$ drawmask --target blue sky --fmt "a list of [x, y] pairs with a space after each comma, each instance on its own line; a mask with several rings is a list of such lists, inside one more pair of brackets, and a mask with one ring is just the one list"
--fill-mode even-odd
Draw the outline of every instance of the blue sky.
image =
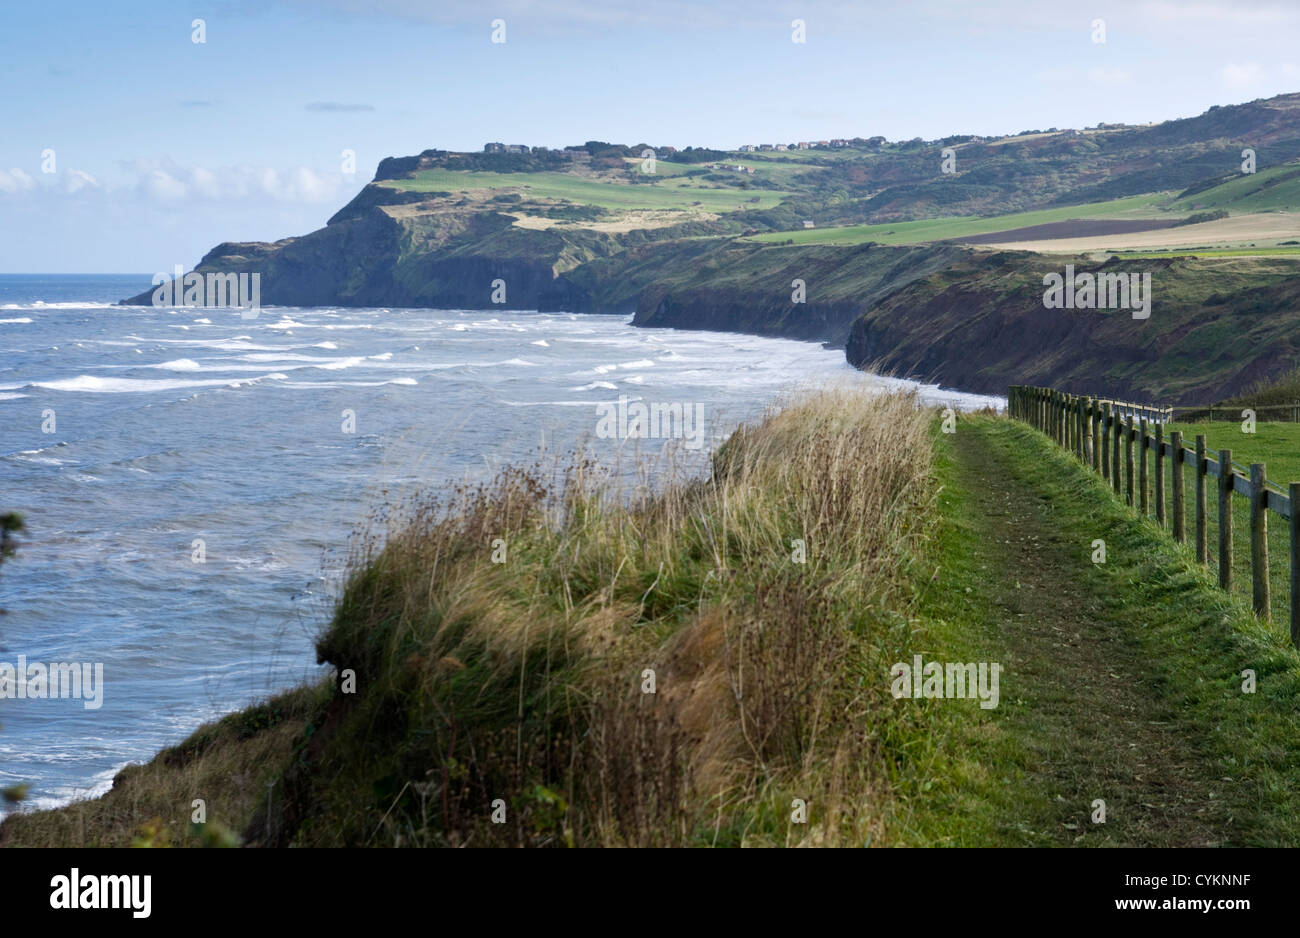
[[[956, 133], [998, 134], [1048, 126], [1079, 127], [1103, 121], [1143, 122], [1199, 114], [1208, 108], [1300, 89], [1300, 4], [1249, 0], [1125, 0], [1117, 3], [1038, 0], [858, 0], [537, 0], [291, 0], [46, 2], [4, 5], [0, 23], [0, 270], [11, 272], [151, 272], [192, 265], [214, 244], [229, 240], [273, 240], [318, 228], [365, 183], [381, 158], [430, 148], [477, 149], [490, 140], [556, 147], [590, 140], [718, 147], [841, 136], [938, 137]], [[344, 149], [356, 151], [356, 175], [340, 172]], [[506, 20], [506, 43], [491, 42], [493, 19]], [[790, 41], [795, 18], [805, 21], [807, 42]], [[1092, 41], [1095, 19], [1105, 20], [1106, 43]], [[192, 42], [194, 19], [204, 19], [205, 43]], [[54, 150], [54, 172], [43, 172], [45, 149]]]

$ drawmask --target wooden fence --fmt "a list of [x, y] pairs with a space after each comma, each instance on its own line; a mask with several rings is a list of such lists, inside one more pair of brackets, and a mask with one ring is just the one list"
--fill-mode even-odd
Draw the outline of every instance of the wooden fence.
[[[1075, 395], [1044, 388], [1012, 386], [1008, 394], [1008, 414], [1042, 431], [1109, 482], [1117, 496], [1149, 518], [1152, 514], [1150, 478], [1154, 475], [1154, 518], [1161, 527], [1171, 527], [1174, 539], [1181, 544], [1187, 540], [1183, 466], [1192, 463], [1195, 481], [1194, 518], [1195, 556], [1200, 563], [1208, 563], [1207, 491], [1212, 477], [1217, 494], [1218, 538], [1217, 548], [1219, 585], [1227, 591], [1232, 585], [1233, 523], [1231, 500], [1234, 493], [1247, 499], [1250, 510], [1249, 530], [1253, 607], [1256, 614], [1267, 620], [1271, 615], [1267, 528], [1269, 510], [1286, 520], [1289, 527], [1290, 563], [1290, 629], [1292, 642], [1300, 649], [1300, 518], [1291, 506], [1300, 504], [1300, 483], [1291, 483], [1286, 494], [1269, 486], [1264, 463], [1251, 464], [1248, 468], [1232, 462], [1231, 449], [1220, 449], [1215, 457], [1207, 453], [1205, 435], [1197, 434], [1194, 448], [1185, 446], [1180, 431], [1173, 431], [1165, 438], [1165, 425], [1172, 419], [1172, 409]], [[1165, 510], [1165, 460], [1171, 460], [1172, 511]], [[1153, 455], [1154, 473], [1147, 469]]]

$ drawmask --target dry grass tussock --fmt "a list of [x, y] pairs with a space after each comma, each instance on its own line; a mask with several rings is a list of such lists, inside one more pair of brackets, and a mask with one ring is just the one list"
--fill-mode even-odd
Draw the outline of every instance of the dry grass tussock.
[[[492, 483], [415, 507], [378, 548], [361, 557], [319, 648], [321, 659], [356, 674], [357, 694], [338, 696], [311, 757], [291, 776], [286, 814], [275, 826], [283, 842], [321, 843], [666, 845], [670, 844], [859, 843], [876, 832], [888, 794], [884, 764], [892, 715], [885, 676], [905, 637], [913, 558], [927, 527], [931, 499], [929, 417], [912, 396], [830, 391], [805, 396], [755, 426], [741, 427], [716, 455], [711, 478], [673, 484], [629, 500], [588, 462], [577, 459], [559, 481], [536, 470], [505, 470]], [[809, 824], [789, 823], [795, 798], [809, 804]]]
[[[506, 468], [489, 485], [456, 488], [438, 498], [384, 510], [384, 533], [361, 544], [317, 652], [341, 680], [294, 693], [199, 731], [184, 744], [125, 774], [109, 797], [6, 825], [12, 843], [127, 843], [153, 815], [166, 816], [149, 836], [170, 843], [195, 842], [187, 826], [190, 801], [208, 791], [210, 816], [230, 829], [231, 841], [259, 845], [852, 845], [887, 842], [893, 778], [927, 728], [919, 709], [899, 707], [889, 694], [888, 667], [910, 652], [910, 609], [932, 512], [930, 414], [910, 395], [840, 390], [806, 394], [731, 437], [701, 474], [660, 465], [629, 487], [580, 456], [560, 471]], [[791, 823], [796, 799], [806, 803], [807, 823]], [[341, 692], [351, 674], [356, 692]]]

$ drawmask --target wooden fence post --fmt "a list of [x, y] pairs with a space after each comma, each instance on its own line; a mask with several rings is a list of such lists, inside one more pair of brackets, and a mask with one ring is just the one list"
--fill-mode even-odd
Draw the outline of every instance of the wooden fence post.
[[1062, 392], [1060, 400], [1061, 433], [1059, 441], [1063, 449], [1069, 451], [1071, 444], [1071, 419], [1072, 415], [1071, 404], [1071, 397], [1067, 392]]
[[1219, 450], [1219, 473], [1218, 482], [1219, 502], [1218, 517], [1219, 527], [1218, 550], [1219, 584], [1225, 591], [1230, 590], [1232, 579], [1232, 519], [1231, 504], [1233, 477], [1231, 453], [1230, 449]]
[[1171, 431], [1170, 441], [1172, 453], [1171, 465], [1172, 485], [1173, 536], [1177, 543], [1184, 543], [1186, 538], [1185, 526], [1184, 483], [1184, 452], [1181, 431]]
[[1078, 459], [1081, 446], [1080, 425], [1080, 413], [1081, 397], [1071, 395], [1069, 413], [1070, 441], [1070, 451]]
[[1196, 559], [1203, 564], [1208, 564], [1207, 481], [1206, 437], [1203, 433], [1196, 436], [1195, 495], [1195, 521]]
[[1250, 468], [1252, 493], [1250, 508], [1250, 526], [1252, 569], [1252, 594], [1254, 610], [1257, 616], [1267, 621], [1271, 618], [1270, 586], [1269, 579], [1267, 539], [1267, 502], [1266, 469], [1264, 463], [1253, 463]]
[[1098, 445], [1102, 439], [1100, 432], [1100, 423], [1101, 419], [1100, 406], [1096, 399], [1088, 398], [1090, 428], [1089, 439], [1091, 450], [1091, 465], [1094, 473], [1101, 474], [1101, 450]]
[[1164, 482], [1165, 470], [1164, 429], [1163, 422], [1156, 422], [1155, 427], [1154, 493], [1156, 518], [1158, 525], [1162, 527], [1166, 527]]
[[1080, 430], [1081, 426], [1080, 413], [1081, 397], [1072, 395], [1069, 399], [1070, 403], [1069, 414], [1070, 440], [1070, 452], [1079, 459], [1081, 448], [1081, 437]]
[[1106, 402], [1101, 418], [1101, 431], [1098, 437], [1098, 443], [1101, 455], [1102, 477], [1109, 483], [1111, 476], [1110, 442], [1111, 422], [1112, 418], [1111, 413], [1112, 407], [1111, 402]]
[[1068, 402], [1068, 395], [1064, 392], [1060, 392], [1058, 396], [1058, 444], [1063, 448], [1068, 448], [1069, 441]]
[[1116, 406], [1113, 423], [1112, 442], [1112, 454], [1113, 486], [1117, 497], [1122, 493], [1122, 472], [1120, 460], [1121, 444], [1121, 436], [1123, 421], [1119, 408]]
[[1134, 492], [1135, 481], [1134, 476], [1135, 467], [1134, 462], [1134, 447], [1136, 432], [1133, 416], [1131, 414], [1125, 422], [1125, 467], [1126, 471], [1125, 484], [1125, 496], [1127, 505], [1133, 507], [1135, 503]]
[[1079, 443], [1078, 447], [1079, 459], [1086, 466], [1090, 465], [1090, 429], [1088, 409], [1088, 398], [1084, 396], [1079, 396], [1077, 404], [1077, 425], [1079, 429]]
[[1146, 518], [1149, 514], [1149, 503], [1148, 446], [1148, 418], [1144, 416], [1140, 421], [1139, 427], [1140, 433], [1140, 442], [1138, 453], [1140, 461], [1139, 476], [1139, 505], [1141, 515]]
[[1290, 631], [1293, 645], [1300, 649], [1300, 483], [1290, 483], [1289, 488], [1289, 497], [1290, 515], [1289, 524], [1290, 546]]

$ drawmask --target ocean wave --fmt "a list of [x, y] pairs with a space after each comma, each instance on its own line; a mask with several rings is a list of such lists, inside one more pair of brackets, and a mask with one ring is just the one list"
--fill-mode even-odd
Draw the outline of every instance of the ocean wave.
[[29, 324], [34, 321], [29, 317], [17, 317], [15, 318], [8, 318], [0, 319], [0, 324]]
[[329, 362], [315, 365], [315, 367], [324, 370], [341, 370], [361, 364], [365, 361], [364, 357], [358, 356], [332, 360]]
[[58, 302], [48, 303], [41, 301], [36, 301], [32, 303], [16, 303], [0, 304], [0, 309], [9, 310], [43, 310], [66, 309], [101, 309], [116, 308], [118, 304], [95, 301], [71, 302]]
[[513, 401], [501, 399], [500, 403], [508, 406], [519, 407], [548, 406], [582, 407], [594, 409], [597, 402], [587, 401]]
[[237, 380], [223, 379], [194, 380], [162, 379], [108, 378], [90, 375], [80, 375], [74, 378], [32, 383], [32, 386], [54, 391], [104, 393], [124, 393], [162, 391], [188, 388], [211, 387], [237, 387], [263, 380], [282, 380], [287, 376], [274, 372], [257, 378]]
[[324, 389], [380, 387], [389, 385], [408, 386], [418, 386], [418, 381], [412, 378], [402, 377], [388, 380], [368, 382], [364, 381], [287, 381], [281, 386], [288, 389], [297, 390], [313, 390]]

